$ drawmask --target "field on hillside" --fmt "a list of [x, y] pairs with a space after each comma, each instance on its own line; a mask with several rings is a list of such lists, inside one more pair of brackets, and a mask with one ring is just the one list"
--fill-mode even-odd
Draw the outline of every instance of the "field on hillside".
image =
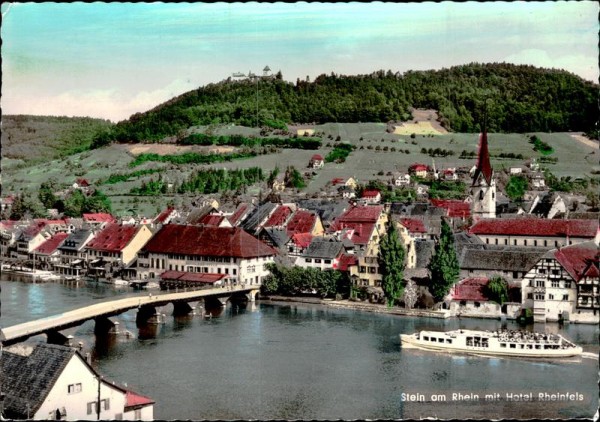
[[[311, 156], [316, 153], [326, 156], [333, 148], [336, 137], [357, 146], [344, 163], [326, 163], [323, 169], [318, 170], [304, 191], [309, 194], [319, 192], [332, 178], [353, 176], [362, 182], [377, 178], [390, 178], [386, 176], [377, 176], [379, 172], [406, 171], [409, 165], [417, 162], [432, 165], [434, 159], [436, 168], [470, 166], [475, 164], [475, 158], [459, 159], [461, 151], [478, 152], [478, 134], [450, 133], [436, 136], [418, 135], [414, 137], [386, 133], [387, 124], [371, 123], [343, 124], [329, 123], [314, 126], [315, 131], [324, 133], [322, 149], [316, 150], [281, 149], [279, 153], [211, 165], [210, 167], [232, 169], [259, 166], [267, 173], [277, 166], [283, 171], [287, 165], [292, 165], [302, 172], [312, 172], [307, 166]], [[127, 167], [136, 154], [162, 148], [169, 153], [171, 148], [181, 148], [174, 145], [145, 145], [115, 145], [24, 168], [6, 168], [2, 175], [3, 194], [26, 189], [30, 192], [36, 192], [42, 182], [52, 177], [62, 183], [72, 184], [77, 177], [84, 177], [95, 184], [113, 174], [128, 174], [135, 170], [152, 169], [162, 169], [161, 176], [171, 183], [179, 183], [199, 165], [174, 165], [166, 163], [148, 162], [134, 168]], [[591, 177], [593, 170], [600, 170], [598, 147], [575, 140], [570, 133], [535, 133], [555, 150], [549, 157], [558, 157], [558, 164], [544, 164], [556, 176]], [[126, 213], [133, 207], [136, 211], [151, 216], [169, 200], [179, 203], [191, 200], [194, 195], [183, 197], [134, 197], [128, 195], [130, 190], [158, 174], [140, 177], [133, 177], [128, 181], [99, 187], [112, 199], [116, 214]], [[529, 134], [498, 134], [492, 133], [488, 135], [490, 154], [509, 153], [522, 154], [526, 159], [540, 156], [529, 142]], [[496, 171], [523, 164], [523, 160], [492, 158], [492, 165]], [[424, 148], [452, 150], [455, 155], [433, 158], [420, 152]], [[253, 133], [258, 129], [231, 126], [218, 129], [218, 134]]]

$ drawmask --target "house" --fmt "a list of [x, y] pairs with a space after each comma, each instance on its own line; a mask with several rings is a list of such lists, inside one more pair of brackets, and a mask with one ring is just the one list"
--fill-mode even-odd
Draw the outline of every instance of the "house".
[[225, 228], [209, 226], [196, 226], [171, 224], [162, 227], [143, 248], [138, 260], [138, 276], [145, 278], [156, 278], [166, 271], [181, 271], [189, 273], [201, 273], [224, 274], [228, 275], [231, 282], [254, 285], [260, 285], [264, 277], [269, 274], [265, 264], [274, 262], [274, 257], [277, 251], [238, 227], [234, 228]]
[[282, 192], [284, 191], [286, 187], [285, 178], [285, 174], [283, 173], [279, 173], [275, 178], [272, 183], [271, 188], [274, 192]]
[[125, 226], [114, 223], [110, 223], [96, 235], [85, 247], [87, 251], [89, 259], [103, 262], [123, 265], [127, 266], [134, 261], [138, 252], [152, 236], [152, 233], [147, 226]]
[[18, 259], [29, 259], [30, 253], [51, 237], [52, 234], [45, 230], [44, 229], [44, 225], [33, 223], [20, 231], [20, 232], [16, 237], [16, 250], [11, 252], [12, 256]]
[[381, 276], [377, 257], [379, 249], [379, 243], [381, 236], [385, 235], [386, 231], [386, 225], [388, 218], [383, 206], [379, 205], [363, 205], [350, 208], [336, 219], [329, 229], [330, 233], [335, 233], [344, 231], [355, 246], [355, 252], [357, 256], [357, 265], [350, 267], [351, 277], [355, 286], [364, 286], [379, 287], [381, 284]]
[[569, 320], [574, 322], [598, 324], [600, 311], [600, 306], [599, 250], [597, 241], [588, 241], [551, 250], [541, 257], [535, 265], [524, 277], [521, 284], [523, 308], [532, 309], [534, 322]]
[[341, 185], [337, 190], [338, 193], [345, 199], [350, 199], [355, 198], [356, 194], [354, 189], [348, 186], [344, 185]]
[[417, 184], [416, 187], [416, 193], [419, 198], [425, 198], [428, 196], [429, 190], [429, 186], [421, 184]]
[[418, 177], [422, 178], [426, 178], [428, 174], [429, 168], [427, 165], [419, 163], [413, 163], [409, 168], [409, 174]]
[[71, 233], [58, 248], [60, 256], [59, 262], [54, 265], [54, 270], [64, 275], [71, 276], [80, 276], [88, 259], [87, 252], [85, 246], [91, 241], [95, 234], [92, 230], [86, 229], [78, 229]]
[[381, 194], [379, 190], [375, 189], [367, 189], [362, 192], [361, 199], [367, 204], [376, 204], [380, 203], [381, 199]]
[[101, 229], [107, 225], [107, 224], [116, 223], [116, 219], [110, 214], [106, 213], [85, 213], [81, 216], [83, 217], [84, 224], [88, 227], [96, 230]]
[[347, 186], [354, 190], [357, 188], [358, 184], [356, 180], [352, 177], [350, 177], [346, 179], [344, 178], [336, 178], [332, 179], [331, 184], [334, 186], [342, 185]]
[[90, 184], [85, 178], [77, 178], [75, 182], [73, 183], [72, 187], [75, 189], [87, 190], [91, 185]]
[[180, 213], [173, 207], [167, 207], [164, 211], [160, 212], [153, 220], [152, 223], [157, 226], [162, 226], [160, 225], [168, 224], [174, 219], [180, 217]]
[[8, 196], [3, 198], [0, 198], [0, 211], [1, 213], [5, 213], [8, 215], [15, 200], [15, 198], [12, 194]]
[[531, 181], [531, 185], [533, 189], [544, 189], [546, 188], [544, 175], [539, 172], [537, 172], [532, 174], [530, 179]]
[[286, 223], [292, 214], [292, 210], [289, 206], [279, 205], [272, 213], [266, 221], [262, 225], [263, 228], [272, 227], [285, 227]]
[[465, 316], [490, 318], [505, 316], [510, 319], [515, 319], [519, 316], [521, 307], [520, 303], [516, 302], [509, 302], [501, 305], [489, 299], [486, 289], [489, 282], [489, 277], [470, 277], [457, 282], [451, 289], [446, 299], [450, 302], [449, 307], [452, 314], [459, 316]]
[[54, 264], [59, 263], [60, 259], [60, 252], [58, 249], [69, 235], [66, 233], [57, 233], [48, 239], [39, 246], [33, 250], [30, 256], [34, 261], [34, 265], [36, 268], [39, 262], [40, 267], [45, 267], [50, 270]]
[[476, 235], [486, 244], [495, 245], [505, 245], [547, 248], [560, 247], [583, 242], [599, 238], [598, 220], [553, 220], [534, 218], [502, 218], [500, 219], [483, 219], [471, 226], [469, 233]]
[[[217, 212], [217, 207], [212, 203], [204, 203], [204, 204], [193, 208], [188, 214], [185, 218], [185, 223], [193, 225], [202, 224], [201, 222], [203, 218], [212, 213]], [[182, 219], [172, 219], [170, 223], [175, 223], [180, 221]]]
[[338, 266], [340, 256], [343, 254], [344, 250], [342, 242], [332, 238], [326, 239], [328, 238], [317, 237], [319, 238], [313, 238], [309, 246], [295, 261], [295, 265], [305, 268], [317, 268], [321, 270], [330, 270], [334, 269]]
[[311, 243], [314, 236], [310, 233], [294, 233], [290, 237], [288, 233], [288, 239], [285, 244], [285, 248], [289, 257], [294, 258], [304, 253]]
[[261, 230], [262, 226], [268, 219], [278, 206], [279, 205], [271, 202], [265, 202], [257, 207], [249, 214], [245, 220], [243, 220], [240, 226], [250, 234], [256, 234]]
[[523, 172], [523, 168], [520, 166], [516, 167], [511, 167], [509, 168], [509, 172], [511, 175], [515, 175], [520, 174]]
[[219, 227], [232, 227], [232, 226], [228, 219], [224, 216], [217, 214], [208, 214], [199, 220], [197, 224]]
[[274, 248], [276, 248], [281, 251], [285, 248], [286, 243], [288, 242], [290, 238], [284, 228], [276, 227], [263, 227], [259, 232], [257, 236], [259, 240]]
[[471, 216], [471, 205], [467, 202], [459, 200], [445, 199], [431, 199], [430, 201], [433, 206], [444, 209], [446, 212], [446, 216], [452, 218], [459, 218], [465, 220]]
[[406, 173], [395, 173], [393, 178], [392, 181], [394, 185], [398, 187], [409, 186], [411, 182], [410, 174]]
[[291, 237], [295, 234], [304, 233], [309, 233], [313, 236], [322, 236], [324, 233], [323, 225], [319, 216], [314, 212], [308, 210], [298, 209], [293, 214], [287, 222], [286, 227], [287, 234]]
[[324, 159], [321, 155], [317, 154], [314, 154], [310, 159], [308, 167], [315, 169], [319, 169], [323, 167], [325, 163]]
[[477, 277], [488, 276], [491, 274], [496, 274], [504, 278], [511, 284], [520, 284], [520, 282], [525, 275], [535, 264], [545, 252], [542, 248], [529, 248], [509, 246], [485, 246], [486, 248], [480, 248], [464, 247], [457, 253], [462, 277]]
[[244, 220], [252, 210], [250, 204], [246, 203], [240, 203], [236, 208], [231, 214], [224, 214], [228, 219], [230, 223], [233, 227], [238, 226], [240, 222]]
[[36, 345], [17, 345], [4, 348], [0, 357], [0, 372], [2, 376], [2, 391], [4, 395], [3, 417], [10, 419], [45, 420], [49, 419], [82, 420], [153, 420], [153, 400], [110, 382], [100, 375], [75, 348], [41, 343]]
[[452, 181], [457, 181], [458, 179], [458, 175], [456, 172], [456, 168], [449, 168], [442, 170], [441, 177], [443, 180]]
[[328, 228], [336, 217], [337, 217], [347, 210], [349, 205], [347, 201], [332, 200], [326, 199], [302, 199], [297, 201], [298, 208], [305, 209], [313, 212], [319, 216], [324, 228]]
[[560, 195], [547, 192], [544, 194], [541, 193], [536, 195], [531, 205], [528, 213], [539, 217], [551, 219], [558, 215], [565, 214], [567, 210], [566, 204], [563, 198]]

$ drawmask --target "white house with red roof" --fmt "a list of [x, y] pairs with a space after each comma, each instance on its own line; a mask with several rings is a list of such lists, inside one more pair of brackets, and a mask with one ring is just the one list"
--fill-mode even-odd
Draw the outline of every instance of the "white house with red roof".
[[161, 212], [153, 219], [152, 223], [156, 225], [161, 225], [168, 224], [174, 219], [180, 217], [180, 213], [173, 207], [167, 207], [166, 209]]
[[490, 279], [487, 277], [468, 277], [458, 282], [451, 288], [447, 297], [451, 314], [458, 316], [483, 317], [485, 318], [505, 316], [510, 319], [515, 319], [520, 315], [521, 304], [517, 302], [510, 302], [506, 303], [502, 306], [489, 298], [486, 291]]
[[82, 217], [85, 225], [90, 228], [95, 229], [101, 229], [107, 225], [107, 224], [116, 223], [117, 220], [109, 213], [83, 213]]
[[4, 398], [2, 416], [8, 419], [47, 420], [153, 420], [153, 400], [110, 382], [103, 378], [77, 350], [71, 347], [40, 343], [35, 345], [21, 344], [4, 348], [0, 358], [0, 369]]
[[110, 223], [100, 231], [96, 235], [85, 247], [87, 251], [88, 259], [95, 261], [100, 260], [105, 263], [118, 263], [127, 266], [135, 260], [138, 252], [152, 236], [152, 233], [148, 227], [144, 225], [139, 226], [123, 225], [115, 223]]
[[361, 198], [365, 204], [379, 204], [381, 201], [381, 192], [377, 189], [366, 189], [362, 192]]
[[198, 226], [169, 224], [162, 227], [143, 248], [138, 259], [138, 276], [145, 278], [157, 278], [167, 271], [179, 271], [189, 273], [200, 273], [223, 274], [227, 275], [232, 283], [255, 285], [261, 285], [263, 278], [270, 273], [266, 268], [266, 264], [273, 262], [277, 251], [238, 227], [234, 228], [224, 228], [208, 226]]
[[315, 169], [318, 169], [323, 167], [325, 163], [324, 158], [319, 154], [314, 154], [310, 159], [308, 167]]
[[547, 249], [561, 247], [592, 240], [598, 241], [600, 237], [598, 220], [564, 219], [565, 220], [534, 218], [502, 218], [500, 219], [483, 219], [477, 222], [469, 229], [469, 233], [477, 236], [487, 244], [496, 245], [538, 247]]
[[32, 251], [30, 257], [36, 262], [42, 262], [50, 265], [55, 264], [60, 262], [60, 250], [58, 249], [69, 236], [69, 233], [56, 233]]
[[290, 236], [288, 240], [285, 244], [285, 248], [289, 257], [297, 257], [304, 253], [311, 243], [313, 239], [313, 235], [310, 233], [295, 233]]
[[548, 251], [523, 278], [521, 285], [523, 308], [532, 309], [535, 322], [558, 321], [562, 319], [574, 322], [599, 324], [600, 320], [600, 299], [599, 254], [598, 243], [594, 241], [588, 241]]

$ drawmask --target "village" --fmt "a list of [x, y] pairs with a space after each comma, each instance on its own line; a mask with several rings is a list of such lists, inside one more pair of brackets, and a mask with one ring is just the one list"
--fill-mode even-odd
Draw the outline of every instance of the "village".
[[[296, 196], [279, 177], [273, 180], [270, 193], [261, 198], [238, 198], [223, 204], [209, 195], [198, 199], [192, 209], [184, 210], [169, 206], [153, 218], [131, 216], [118, 219], [107, 213], [84, 213], [81, 218], [3, 220], [0, 224], [2, 235], [0, 244], [3, 271], [31, 275], [35, 281], [61, 278], [74, 281], [81, 278], [139, 287], [194, 288], [239, 284], [261, 286], [270, 273], [269, 264], [341, 272], [349, 281], [348, 289], [332, 294], [336, 299], [383, 304], [385, 300], [378, 255], [380, 242], [390, 224], [394, 224], [402, 240], [406, 253], [404, 274], [405, 294], [397, 303], [407, 309], [435, 310], [449, 316], [517, 319], [524, 316], [535, 322], [554, 321], [584, 323], [597, 323], [600, 310], [597, 245], [600, 238], [597, 213], [581, 211], [581, 204], [545, 189], [543, 174], [534, 160], [510, 169], [510, 173], [527, 175], [534, 190], [526, 193], [526, 201], [516, 204], [496, 187], [496, 175], [490, 163], [487, 134], [480, 136], [479, 154], [473, 168], [441, 168], [415, 162], [404, 171], [387, 172], [389, 188], [410, 187], [418, 194], [415, 199], [402, 202], [382, 202], [382, 191], [352, 178], [334, 178], [320, 195], [310, 198]], [[430, 263], [444, 223], [452, 227], [454, 247], [460, 268], [459, 279], [442, 300], [435, 300], [430, 289]], [[470, 188], [467, 199], [429, 199], [426, 180], [462, 181]], [[508, 297], [499, 302], [488, 295], [487, 285], [493, 277], [506, 281]], [[307, 164], [308, 171], [318, 172], [325, 164], [324, 158], [316, 153]], [[94, 189], [86, 179], [79, 179], [71, 186], [89, 195]], [[6, 197], [2, 199], [2, 212], [9, 211], [14, 198]], [[317, 296], [315, 289], [301, 290], [301, 296]], [[572, 202], [580, 207], [573, 211]]]

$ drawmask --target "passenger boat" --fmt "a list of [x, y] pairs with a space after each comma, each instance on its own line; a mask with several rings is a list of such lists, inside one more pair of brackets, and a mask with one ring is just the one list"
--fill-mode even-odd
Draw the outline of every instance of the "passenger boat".
[[492, 332], [488, 331], [465, 330], [461, 329], [447, 332], [423, 331], [413, 334], [400, 334], [401, 348], [417, 348], [429, 350], [488, 355], [542, 358], [558, 358], [576, 356], [582, 354], [582, 348], [569, 341], [560, 335], [530, 332], [506, 330]]

